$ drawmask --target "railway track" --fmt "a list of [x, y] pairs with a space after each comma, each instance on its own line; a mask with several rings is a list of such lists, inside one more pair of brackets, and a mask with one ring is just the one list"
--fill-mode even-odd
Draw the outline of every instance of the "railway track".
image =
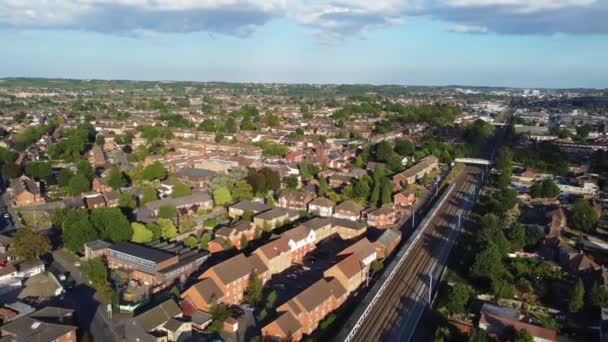
[[423, 310], [429, 302], [429, 273], [435, 279], [439, 278], [455, 239], [458, 235], [458, 219], [472, 204], [474, 200], [476, 187], [479, 181], [481, 173], [481, 168], [473, 166], [467, 166], [462, 174], [456, 181], [456, 187], [442, 208], [436, 214], [424, 231], [422, 237], [414, 245], [408, 261], [402, 265], [386, 289], [383, 295], [375, 304], [351, 341], [408, 341], [418, 321]]

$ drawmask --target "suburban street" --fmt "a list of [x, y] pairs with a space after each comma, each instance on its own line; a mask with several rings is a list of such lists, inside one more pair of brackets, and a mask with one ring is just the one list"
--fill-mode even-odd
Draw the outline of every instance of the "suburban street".
[[94, 341], [117, 341], [119, 340], [114, 329], [112, 322], [108, 317], [106, 306], [96, 298], [94, 289], [90, 287], [82, 277], [79, 269], [74, 264], [78, 259], [60, 249], [53, 252], [53, 261], [48, 270], [55, 274], [59, 274], [68, 272], [70, 277], [74, 280], [75, 284], [73, 288], [67, 289], [63, 299], [57, 297], [57, 304], [69, 307], [75, 310], [80, 326], [90, 333], [90, 339]]

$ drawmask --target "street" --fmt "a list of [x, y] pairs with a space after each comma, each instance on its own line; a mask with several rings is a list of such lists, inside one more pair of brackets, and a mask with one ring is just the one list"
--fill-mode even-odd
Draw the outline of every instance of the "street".
[[57, 275], [68, 273], [71, 279], [75, 281], [74, 288], [67, 289], [63, 299], [57, 298], [55, 305], [66, 306], [75, 310], [79, 325], [84, 331], [89, 333], [90, 339], [94, 341], [117, 341], [119, 340], [111, 321], [107, 316], [107, 310], [106, 305], [101, 303], [95, 296], [95, 290], [88, 285], [85, 279], [81, 275], [81, 271], [73, 264], [78, 259], [62, 250], [57, 250], [52, 253], [54, 260], [47, 269]]

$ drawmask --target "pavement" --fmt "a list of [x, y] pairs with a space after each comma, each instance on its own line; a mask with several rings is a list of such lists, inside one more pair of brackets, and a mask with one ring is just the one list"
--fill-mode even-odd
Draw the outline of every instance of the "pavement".
[[69, 307], [75, 310], [79, 325], [83, 330], [89, 333], [90, 340], [103, 342], [120, 341], [115, 329], [115, 323], [108, 317], [107, 310], [107, 306], [98, 299], [93, 288], [89, 286], [78, 268], [73, 264], [80, 259], [60, 249], [53, 252], [53, 261], [48, 269], [55, 274], [65, 273], [69, 273], [69, 277], [76, 283], [73, 288], [67, 289], [63, 299], [59, 299], [58, 304]]

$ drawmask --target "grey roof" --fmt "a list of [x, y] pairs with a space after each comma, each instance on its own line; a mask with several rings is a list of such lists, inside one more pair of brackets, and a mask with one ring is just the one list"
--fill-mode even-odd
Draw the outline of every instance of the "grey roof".
[[204, 169], [185, 167], [187, 168], [183, 168], [176, 172], [176, 175], [179, 179], [181, 177], [190, 178], [209, 178], [217, 174], [216, 173], [216, 172]]
[[63, 288], [53, 274], [49, 272], [42, 272], [44, 273], [37, 274], [27, 279], [24, 284], [25, 288], [19, 293], [18, 298], [23, 299], [30, 297], [43, 298], [50, 298], [56, 296], [56, 291]]
[[366, 224], [362, 222], [348, 220], [348, 219], [331, 218], [331, 219], [333, 226], [337, 226], [351, 229], [358, 230], [366, 227]]
[[267, 205], [263, 203], [244, 200], [236, 203], [230, 206], [230, 208], [238, 209], [241, 210], [245, 211], [250, 210], [254, 212], [255, 213], [257, 213], [269, 210], [273, 207]]
[[38, 185], [35, 181], [28, 177], [23, 176], [16, 179], [12, 179], [10, 183], [10, 187], [12, 188], [14, 192], [18, 194], [25, 191], [28, 191], [35, 194], [40, 194], [40, 189]]
[[173, 318], [182, 314], [181, 310], [173, 299], [169, 299], [153, 308], [138, 315], [134, 318], [137, 322], [144, 330], [149, 331], [155, 330], [158, 327], [163, 325]]
[[174, 256], [173, 254], [157, 249], [148, 247], [144, 245], [136, 244], [128, 242], [120, 242], [116, 244], [109, 247], [109, 249], [115, 251], [140, 258], [146, 260], [152, 261], [158, 263], [168, 259]]
[[490, 303], [484, 303], [480, 309], [480, 313], [484, 313], [503, 318], [513, 320], [519, 320], [520, 313], [518, 310], [514, 309], [501, 307]]
[[210, 196], [207, 192], [193, 192], [192, 194], [187, 196], [176, 198], [166, 198], [159, 200], [150, 202], [144, 205], [151, 210], [158, 210], [162, 206], [172, 206], [177, 208], [184, 207], [192, 205], [203, 202], [208, 202], [212, 200]]
[[384, 230], [382, 234], [376, 241], [377, 242], [383, 246], [386, 247], [390, 246], [394, 241], [399, 240], [400, 240], [402, 235], [400, 230], [394, 229], [386, 229], [388, 230]]
[[287, 215], [289, 215], [289, 211], [285, 209], [276, 207], [272, 209], [264, 212], [255, 216], [257, 218], [259, 218], [265, 220], [270, 220]]
[[93, 250], [99, 250], [107, 248], [111, 246], [111, 244], [105, 241], [101, 240], [93, 240], [95, 241], [90, 241], [85, 243], [84, 245], [89, 248]]
[[71, 331], [75, 331], [77, 327], [69, 325], [49, 323], [27, 316], [25, 316], [2, 326], [2, 330], [16, 336], [18, 341], [53, 341], [66, 334]]

